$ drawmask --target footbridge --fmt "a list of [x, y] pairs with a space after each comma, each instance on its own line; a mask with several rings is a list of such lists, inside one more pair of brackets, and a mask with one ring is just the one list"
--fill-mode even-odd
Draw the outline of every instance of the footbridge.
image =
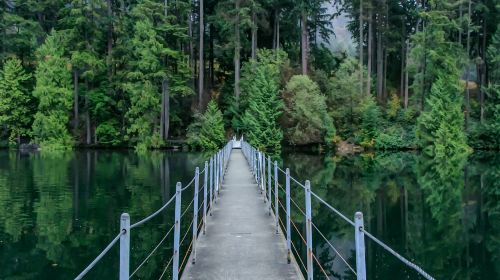
[[[177, 181], [175, 195], [155, 212], [139, 221], [131, 223], [129, 214], [123, 213], [120, 218], [120, 231], [102, 251], [75, 279], [84, 279], [87, 274], [115, 246], [119, 246], [119, 269], [117, 273], [120, 280], [138, 278], [137, 274], [159, 250], [168, 249], [171, 253], [162, 266], [157, 267], [159, 279], [297, 279], [332, 279], [335, 272], [325, 268], [315, 253], [313, 236], [328, 245], [329, 249], [345, 263], [351, 274], [350, 279], [367, 280], [367, 271], [365, 261], [365, 241], [368, 239], [384, 249], [426, 279], [435, 279], [420, 267], [392, 249], [365, 229], [362, 212], [354, 212], [352, 220], [315, 193], [309, 181], [301, 182], [292, 177], [288, 168], [284, 169], [272, 158], [243, 140], [238, 141], [233, 138], [227, 145], [212, 156], [205, 162], [203, 167], [196, 167], [192, 180], [184, 185]], [[350, 265], [348, 260], [316, 226], [312, 218], [311, 203], [313, 199], [325, 206], [347, 224], [351, 226], [355, 242], [355, 265]], [[137, 263], [130, 263], [131, 235], [155, 217], [165, 212], [167, 208], [175, 208], [171, 225], [164, 229], [165, 235], [143, 260]], [[291, 198], [290, 185], [304, 189], [304, 201], [296, 201]], [[182, 203], [182, 196], [188, 194], [184, 192], [190, 188], [194, 194], [189, 204]], [[301, 248], [306, 248], [306, 257], [302, 258], [294, 239], [299, 240]], [[295, 216], [302, 217], [301, 226], [291, 218], [293, 210]], [[298, 238], [292, 239], [292, 233], [299, 234]], [[298, 229], [305, 226], [305, 234]], [[190, 223], [187, 228], [180, 225]]]

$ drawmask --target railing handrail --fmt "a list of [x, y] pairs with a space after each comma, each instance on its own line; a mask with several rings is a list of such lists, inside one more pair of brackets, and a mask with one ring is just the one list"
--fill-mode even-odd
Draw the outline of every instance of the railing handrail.
[[[137, 227], [147, 222], [162, 212], [175, 200], [176, 207], [180, 207], [181, 201], [176, 197], [180, 197], [182, 192], [191, 186], [195, 181], [197, 185], [199, 176], [200, 175], [208, 171], [208, 161], [213, 162], [217, 162], [217, 164], [210, 164], [210, 175], [214, 174], [217, 176], [210, 176], [210, 193], [212, 193], [212, 186], [217, 188], [216, 192], [221, 184], [217, 180], [222, 180], [223, 176], [224, 168], [227, 164], [232, 144], [235, 140], [229, 140], [226, 145], [211, 156], [209, 160], [205, 161], [205, 168], [200, 172], [198, 167], [195, 168], [195, 175], [189, 183], [185, 187], [180, 189], [164, 204], [157, 210], [148, 216], [130, 226], [129, 230]], [[118, 235], [110, 242], [88, 266], [74, 279], [79, 280], [83, 278], [109, 251], [120, 240], [123, 235], [128, 234], [123, 228]], [[134, 275], [147, 261], [163, 242], [172, 231], [170, 229], [167, 233], [133, 272], [131, 275], [126, 277], [127, 280]], [[211, 209], [212, 201], [208, 204], [206, 194], [201, 202]], [[204, 184], [204, 188], [208, 187], [207, 176], [205, 176]], [[126, 273], [128, 276], [128, 260], [126, 260]], [[204, 216], [203, 221], [206, 221], [206, 210], [203, 214]], [[178, 272], [173, 275], [174, 279], [178, 278]], [[183, 215], [175, 219], [180, 222]], [[122, 271], [120, 271], [120, 280], [122, 280]], [[188, 209], [193, 201], [185, 208]], [[162, 276], [168, 268], [166, 266]], [[175, 222], [171, 229], [174, 228], [176, 224]], [[189, 231], [188, 229], [184, 238], [185, 238]], [[178, 187], [181, 182], [177, 182]], [[178, 232], [174, 232], [174, 234], [179, 234]], [[213, 199], [217, 198], [216, 194]], [[128, 251], [131, 248], [127, 247]], [[119, 269], [122, 269], [121, 264]], [[188, 254], [189, 250], [185, 253]]]
[[[289, 195], [289, 183], [290, 179], [303, 188], [306, 192], [306, 204], [307, 204], [307, 193], [312, 196], [349, 224], [355, 228], [357, 248], [361, 243], [362, 256], [357, 256], [357, 258], [362, 257], [362, 268], [357, 268], [356, 279], [366, 279], [366, 268], [364, 262], [364, 240], [361, 240], [359, 245], [357, 239], [360, 238], [364, 239], [365, 235], [383, 248], [409, 267], [413, 269], [425, 278], [429, 280], [435, 280], [432, 276], [426, 272], [419, 266], [408, 260], [389, 246], [364, 229], [362, 213], [357, 211], [355, 215], [356, 221], [350, 219], [340, 211], [327, 202], [317, 194], [308, 188], [308, 180], [304, 185], [298, 180], [293, 177], [286, 171], [279, 167], [275, 167], [281, 172], [286, 175], [287, 183], [287, 203], [294, 200], [288, 197]], [[242, 149], [245, 145], [245, 154], [258, 183], [261, 183], [261, 177], [266, 175], [266, 165], [262, 163], [262, 158], [266, 159], [266, 154], [251, 146], [247, 141], [242, 141]], [[333, 246], [329, 241], [328, 245], [332, 247], [341, 258], [345, 261], [344, 259]], [[312, 223], [321, 236], [326, 239], [322, 232]], [[312, 278], [312, 272], [305, 269], [308, 274], [308, 279]], [[309, 256], [308, 252], [308, 261], [311, 261], [314, 255]], [[310, 211], [310, 204], [306, 206], [306, 211]], [[361, 226], [357, 226], [358, 218], [360, 218]], [[277, 184], [277, 173], [274, 177], [275, 184]], [[265, 188], [266, 181], [264, 179], [262, 188]], [[273, 176], [269, 173], [268, 181]], [[306, 224], [309, 218], [306, 214]], [[287, 232], [287, 239], [291, 238]], [[287, 210], [287, 215], [290, 216], [289, 210]], [[346, 263], [351, 270], [353, 268], [348, 264]], [[309, 231], [306, 235], [310, 235]], [[264, 195], [267, 195], [264, 190]], [[278, 212], [276, 209], [276, 216]], [[266, 199], [270, 200], [270, 197]], [[362, 270], [360, 274], [360, 269]]]

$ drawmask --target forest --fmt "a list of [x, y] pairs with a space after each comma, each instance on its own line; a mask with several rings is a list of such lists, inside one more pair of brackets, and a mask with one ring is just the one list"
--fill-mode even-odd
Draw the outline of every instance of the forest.
[[[13, 147], [29, 143], [38, 145], [43, 150], [62, 150], [77, 147], [133, 147], [139, 151], [169, 147], [179, 144], [209, 151], [221, 146], [230, 135], [244, 135], [251, 144], [263, 150], [278, 151], [285, 146], [301, 146], [327, 148], [346, 145], [372, 150], [395, 150], [418, 149], [433, 157], [466, 154], [475, 149], [500, 149], [500, 0], [430, 0], [426, 1], [362, 0], [196, 0], [8, 0], [0, 2], [0, 146]], [[355, 42], [354, 51], [335, 46], [334, 19], [346, 17], [346, 27]]]

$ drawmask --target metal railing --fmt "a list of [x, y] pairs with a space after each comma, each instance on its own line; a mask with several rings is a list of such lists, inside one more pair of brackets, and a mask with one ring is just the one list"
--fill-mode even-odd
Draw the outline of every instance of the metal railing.
[[[75, 277], [75, 280], [81, 279], [119, 242], [119, 280], [127, 280], [134, 276], [140, 269], [151, 258], [161, 245], [173, 231], [173, 250], [172, 255], [160, 275], [160, 280], [166, 273], [171, 263], [172, 267], [172, 279], [177, 280], [185, 262], [189, 257], [191, 251], [191, 260], [194, 264], [196, 260], [196, 246], [198, 235], [201, 231], [205, 235], [206, 229], [207, 213], [212, 216], [212, 206], [218, 197], [229, 159], [235, 140], [231, 140], [220, 150], [210, 157], [210, 159], [204, 163], [204, 169], [200, 172], [199, 167], [195, 167], [195, 173], [193, 179], [183, 188], [181, 182], [176, 182], [176, 192], [174, 196], [155, 212], [141, 220], [131, 225], [130, 221], [130, 217], [128, 213], [121, 214], [120, 219], [120, 231], [117, 235], [101, 252], [79, 275]], [[167, 231], [165, 235], [130, 275], [130, 252], [131, 244], [130, 240], [131, 230], [144, 224], [165, 210], [165, 209], [174, 202], [175, 212], [174, 223]], [[194, 184], [194, 197], [187, 206], [185, 211], [181, 214], [182, 193]], [[181, 239], [181, 220], [190, 208], [192, 204], [193, 216], [191, 223]], [[180, 247], [188, 235], [192, 227], [192, 240], [180, 263]], [[199, 206], [199, 193], [203, 190], [202, 206]], [[198, 213], [203, 209], [202, 218], [198, 224]], [[204, 176], [203, 185], [200, 189], [200, 175]]]
[[[306, 180], [303, 184], [291, 176], [289, 168], [285, 170], [278, 167], [277, 161], [272, 162], [271, 157], [251, 146], [248, 142], [242, 141], [241, 147], [261, 192], [263, 195], [269, 209], [269, 216], [272, 212], [272, 196], [274, 193], [274, 217], [276, 220], [276, 233], [281, 229], [286, 238], [287, 254], [287, 259], [290, 264], [290, 262], [294, 251], [297, 256], [299, 263], [306, 273], [307, 280], [312, 280], [314, 274], [313, 267], [313, 263], [317, 264], [326, 279], [331, 279], [318, 259], [313, 252], [313, 228], [316, 230], [330, 248], [334, 251], [352, 272], [356, 276], [357, 280], [366, 280], [365, 243], [365, 236], [380, 246], [403, 263], [414, 270], [426, 279], [430, 280], [434, 280], [434, 278], [417, 265], [401, 255], [367, 231], [365, 231], [362, 211], [354, 213], [354, 220], [351, 220], [311, 190], [310, 180]], [[354, 228], [356, 263], [355, 270], [340, 253], [312, 221], [311, 200], [312, 196], [314, 198]], [[302, 210], [299, 204], [291, 198], [290, 185], [291, 181], [305, 190], [304, 204], [305, 210]], [[306, 255], [306, 264], [303, 263], [298, 251], [292, 240], [291, 233], [291, 225], [295, 228], [299, 237], [307, 248]], [[304, 218], [306, 237], [303, 236], [297, 226], [291, 218], [291, 205], [297, 208]], [[279, 173], [282, 173], [285, 177], [285, 188], [278, 183]], [[285, 192], [285, 207], [279, 199], [279, 191]], [[286, 215], [285, 225], [279, 215], [279, 207]], [[272, 185], [272, 181], [274, 181], [274, 191]]]

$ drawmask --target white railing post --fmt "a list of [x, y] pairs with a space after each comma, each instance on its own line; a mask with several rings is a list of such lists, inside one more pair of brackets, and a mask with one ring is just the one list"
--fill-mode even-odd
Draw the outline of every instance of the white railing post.
[[272, 194], [271, 189], [272, 191], [271, 184], [271, 160], [270, 156], [268, 156], [267, 163], [268, 174], [267, 175], [268, 179], [267, 181], [268, 193], [268, 201], [269, 215], [271, 215], [271, 208]]
[[307, 280], [313, 280], [313, 262], [312, 239], [312, 221], [311, 202], [311, 198], [310, 181], [306, 179], [305, 186], [305, 195], [306, 217], [306, 230], [307, 252]]
[[119, 250], [120, 254], [119, 277], [120, 280], [129, 280], [129, 272], [130, 250], [130, 217], [128, 213], [123, 213], [120, 218], [120, 227], [122, 234], [120, 237], [120, 248]]
[[274, 179], [275, 205], [275, 210], [276, 228], [276, 234], [280, 233], [279, 232], [279, 207], [278, 184], [278, 170], [277, 161], [274, 161]]
[[180, 231], [180, 225], [181, 203], [181, 188], [182, 186], [180, 182], [177, 182], [176, 187], [175, 211], [174, 237], [174, 243], [172, 271], [172, 280], [179, 280], [179, 253]]
[[213, 176], [214, 171], [213, 168], [214, 162], [213, 155], [210, 159], [209, 185], [210, 190], [209, 191], [209, 202], [210, 216], [212, 216], [213, 200]]
[[199, 181], [199, 167], [196, 167], [195, 172], [195, 181], [194, 191], [193, 212], [193, 221], [192, 232], [193, 236], [192, 247], [192, 263], [195, 264], [196, 260], [196, 245], [197, 241], [198, 225], [198, 203]]
[[288, 263], [291, 263], [291, 226], [290, 221], [291, 217], [290, 206], [290, 172], [288, 167], [286, 170], [286, 182], [285, 180], [286, 188], [286, 230], [287, 250], [287, 257]]
[[214, 157], [214, 173], [215, 171], [214, 178], [214, 202], [217, 203], [218, 186], [218, 171], [219, 173], [218, 166], [218, 153], [216, 153]]
[[204, 168], [205, 172], [204, 173], [204, 177], [203, 196], [203, 234], [207, 233], [206, 232], [206, 226], [207, 202], [207, 191], [208, 185], [207, 181], [208, 177], [208, 163], [209, 162], [205, 161]]
[[365, 250], [364, 233], [362, 230], [364, 227], [363, 216], [362, 212], [356, 212], [354, 217], [355, 225], [355, 235], [356, 257], [356, 266], [357, 280], [366, 280], [366, 275], [365, 254]]
[[266, 158], [263, 152], [262, 155], [262, 177], [262, 191], [264, 194], [264, 203], [265, 203], [267, 199], [266, 196], [267, 192], [266, 191], [266, 184], [267, 186], [266, 177], [267, 177], [266, 170]]

